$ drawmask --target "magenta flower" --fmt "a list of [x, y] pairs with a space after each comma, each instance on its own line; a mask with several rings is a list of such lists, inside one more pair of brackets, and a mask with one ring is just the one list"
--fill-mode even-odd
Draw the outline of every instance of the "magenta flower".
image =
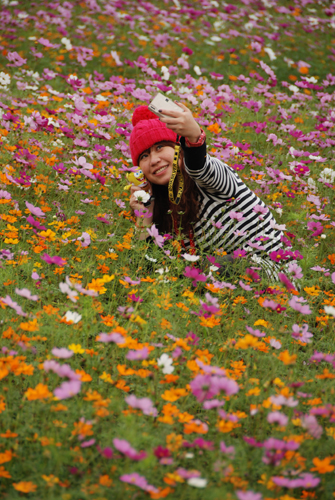
[[56, 388], [54, 391], [54, 395], [60, 400], [71, 398], [79, 393], [81, 388], [81, 381], [75, 380], [69, 380], [71, 381], [63, 382], [60, 387]]
[[302, 302], [304, 302], [306, 300], [300, 297], [293, 296], [290, 300], [289, 303], [290, 307], [296, 311], [301, 313], [302, 314], [307, 315], [312, 314], [312, 312], [309, 307], [308, 305], [302, 305], [301, 301]]
[[131, 301], [136, 302], [143, 302], [143, 299], [142, 299], [138, 296], [135, 294], [128, 294], [128, 297]]
[[103, 449], [102, 449], [99, 447], [97, 447], [99, 452], [101, 453], [101, 455], [108, 459], [111, 459], [113, 456], [113, 452], [112, 448], [108, 447], [106, 447]]
[[258, 273], [252, 269], [251, 268], [247, 268], [245, 271], [246, 274], [252, 278], [254, 282], [258, 282], [260, 281], [260, 277]]
[[277, 423], [281, 426], [286, 426], [288, 422], [288, 417], [284, 414], [278, 411], [274, 411], [276, 412], [270, 412], [267, 416], [267, 421], [270, 423]]
[[184, 273], [183, 273], [185, 277], [187, 277], [193, 279], [192, 285], [195, 286], [196, 286], [198, 281], [205, 282], [207, 278], [206, 277], [203, 273], [202, 275], [201, 272], [199, 269], [192, 267], [187, 266], [185, 269]]
[[46, 253], [44, 253], [41, 257], [42, 260], [49, 264], [54, 264], [58, 266], [62, 267], [67, 264], [67, 261], [64, 259], [58, 256], [54, 256], [52, 257]]
[[171, 453], [169, 449], [168, 448], [164, 448], [160, 445], [154, 449], [154, 455], [158, 458], [167, 458], [171, 456]]
[[138, 452], [133, 448], [131, 446], [129, 442], [127, 441], [116, 438], [113, 440], [113, 444], [116, 449], [125, 455], [133, 460], [139, 461], [144, 459], [147, 455], [145, 451]]
[[25, 288], [21, 289], [15, 288], [15, 293], [30, 300], [36, 301], [40, 299], [39, 298], [37, 295], [32, 295], [30, 290]]
[[295, 290], [295, 288], [293, 284], [287, 277], [284, 273], [278, 273], [278, 277], [279, 279], [284, 285], [287, 289], [289, 291]]
[[243, 249], [238, 248], [237, 250], [233, 251], [233, 258], [236, 259], [245, 257], [247, 254], [247, 252]]
[[148, 347], [144, 347], [143, 349], [137, 350], [131, 350], [127, 353], [126, 358], [126, 359], [133, 360], [142, 360], [147, 359], [149, 355], [149, 351]]
[[45, 213], [39, 208], [26, 201], [25, 203], [27, 208], [31, 213], [37, 217], [43, 218], [46, 217]]
[[316, 237], [323, 233], [323, 227], [321, 223], [319, 222], [318, 222], [311, 221], [307, 223], [307, 226], [308, 230], [313, 231], [314, 231], [311, 236], [314, 237]]

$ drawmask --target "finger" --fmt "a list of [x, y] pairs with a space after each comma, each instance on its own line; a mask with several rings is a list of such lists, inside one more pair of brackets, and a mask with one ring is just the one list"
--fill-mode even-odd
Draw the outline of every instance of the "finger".
[[181, 116], [181, 112], [183, 111], [180, 112], [176, 110], [172, 110], [160, 109], [159, 112], [160, 113], [164, 115], [177, 118], [177, 117]]

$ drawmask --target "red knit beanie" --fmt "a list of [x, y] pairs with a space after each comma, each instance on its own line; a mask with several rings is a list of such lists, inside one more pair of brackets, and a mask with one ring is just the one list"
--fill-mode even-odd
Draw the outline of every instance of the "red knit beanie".
[[142, 152], [150, 148], [155, 144], [162, 141], [167, 141], [176, 142], [177, 138], [177, 134], [171, 130], [162, 122], [159, 119], [155, 114], [150, 111], [146, 105], [142, 105], [137, 108], [134, 111], [132, 119], [132, 123], [134, 127], [131, 133], [129, 142], [133, 165], [138, 167], [138, 160]]

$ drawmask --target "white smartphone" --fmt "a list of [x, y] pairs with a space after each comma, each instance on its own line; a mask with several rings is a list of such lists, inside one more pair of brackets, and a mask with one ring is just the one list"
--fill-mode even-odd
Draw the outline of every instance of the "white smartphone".
[[170, 99], [162, 94], [158, 93], [151, 102], [148, 107], [151, 111], [159, 117], [165, 116], [161, 113], [158, 111], [161, 109], [169, 110], [174, 111], [181, 111], [182, 109]]

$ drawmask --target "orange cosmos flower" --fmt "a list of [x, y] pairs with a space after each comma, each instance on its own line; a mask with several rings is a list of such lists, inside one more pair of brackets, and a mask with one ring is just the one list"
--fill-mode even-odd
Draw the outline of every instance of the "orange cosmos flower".
[[37, 485], [30, 481], [21, 481], [18, 483], [13, 483], [13, 487], [18, 491], [24, 493], [29, 493], [33, 492], [37, 489]]
[[332, 459], [331, 457], [326, 457], [325, 459], [321, 460], [319, 458], [315, 458], [313, 459], [313, 463], [316, 467], [309, 469], [312, 471], [316, 471], [321, 474], [334, 471], [335, 467], [335, 466], [330, 464], [330, 463]]
[[297, 356], [298, 355], [290, 355], [289, 351], [288, 350], [284, 350], [286, 351], [281, 352], [277, 359], [279, 359], [286, 365], [295, 364]]
[[30, 401], [35, 400], [44, 399], [48, 398], [52, 396], [52, 393], [47, 389], [49, 388], [45, 385], [41, 383], [37, 385], [35, 389], [31, 388], [28, 388], [28, 389], [25, 393], [26, 398]]

